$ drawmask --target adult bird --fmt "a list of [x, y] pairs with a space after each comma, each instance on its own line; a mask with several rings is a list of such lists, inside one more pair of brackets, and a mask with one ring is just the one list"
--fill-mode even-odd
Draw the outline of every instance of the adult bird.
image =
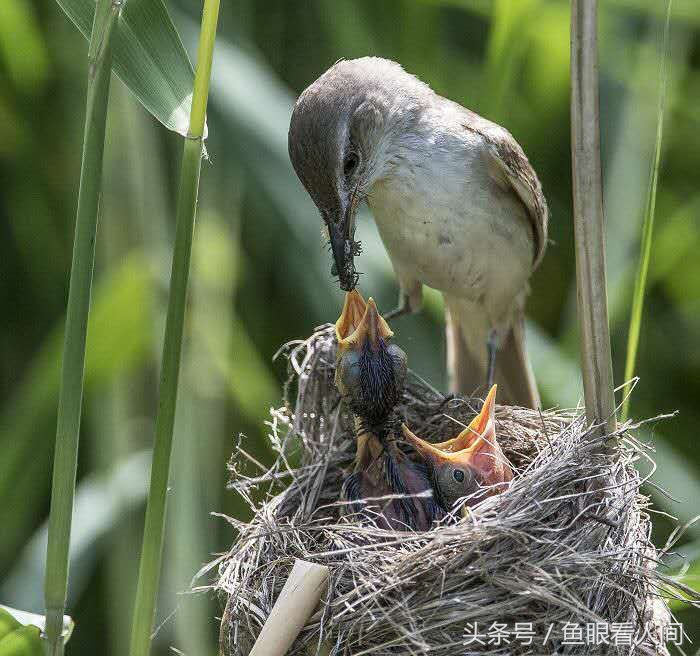
[[421, 439], [414, 434], [404, 425], [403, 430], [404, 437], [414, 448], [427, 465], [429, 479], [435, 492], [438, 503], [447, 510], [451, 509], [458, 500], [466, 499], [465, 505], [472, 506], [488, 496], [502, 492], [506, 484], [512, 480], [513, 476], [512, 470], [497, 441], [495, 429], [495, 405], [496, 385], [491, 388], [479, 414], [457, 437], [439, 444], [432, 444]]
[[507, 130], [439, 95], [395, 62], [374, 57], [337, 62], [299, 96], [292, 114], [288, 138], [289, 154], [296, 172], [320, 212], [328, 232], [334, 262], [333, 271], [345, 291], [354, 288], [358, 280], [354, 260], [360, 249], [355, 237], [355, 217], [358, 206], [365, 201], [372, 212], [401, 287], [399, 308], [389, 316], [420, 309], [423, 283], [443, 292], [448, 316], [448, 361], [452, 390], [467, 394], [495, 380], [507, 402], [535, 408], [540, 400], [524, 346], [524, 308], [530, 276], [545, 254], [548, 214], [541, 185], [521, 147]]
[[335, 381], [343, 399], [355, 416], [357, 453], [353, 470], [344, 480], [340, 498], [348, 503], [343, 507], [344, 514], [362, 517], [381, 528], [396, 530], [428, 530], [445, 512], [437, 503], [432, 492], [425, 463], [414, 461], [399, 448], [396, 437], [400, 434], [399, 424], [395, 416], [395, 409], [401, 398], [405, 382], [407, 369], [405, 352], [389, 341], [393, 334], [386, 321], [381, 317], [373, 300], [365, 301], [356, 289], [347, 293], [342, 313], [336, 324], [338, 347]]

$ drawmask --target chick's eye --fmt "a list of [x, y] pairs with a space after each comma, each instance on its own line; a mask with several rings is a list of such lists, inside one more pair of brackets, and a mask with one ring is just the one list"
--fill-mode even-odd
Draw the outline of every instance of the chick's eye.
[[460, 469], [456, 469], [454, 470], [453, 471], [453, 478], [458, 482], [463, 482], [465, 478], [465, 476], [464, 472]]
[[359, 160], [358, 156], [354, 153], [349, 153], [346, 157], [344, 161], [344, 172], [345, 176], [350, 176], [355, 170], [359, 164]]

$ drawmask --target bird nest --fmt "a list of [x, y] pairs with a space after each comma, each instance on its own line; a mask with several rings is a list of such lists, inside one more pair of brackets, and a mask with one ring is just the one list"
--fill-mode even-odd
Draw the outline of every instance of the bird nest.
[[[463, 517], [450, 517], [429, 532], [389, 531], [341, 516], [339, 499], [342, 481], [352, 465], [355, 448], [354, 424], [334, 385], [335, 338], [332, 326], [324, 326], [306, 341], [287, 346], [290, 371], [286, 407], [272, 412], [269, 437], [278, 455], [272, 467], [256, 476], [244, 475], [239, 463], [250, 458], [239, 444], [230, 464], [233, 488], [247, 501], [254, 516], [247, 522], [227, 517], [238, 533], [230, 551], [210, 565], [219, 569], [215, 588], [226, 599], [220, 634], [221, 653], [228, 656], [248, 655], [297, 557], [330, 567], [331, 577], [326, 595], [289, 653], [294, 655], [499, 654], [667, 654], [664, 639], [671, 618], [661, 595], [680, 594], [678, 584], [657, 569], [661, 557], [650, 541], [649, 501], [640, 491], [641, 478], [633, 463], [647, 456], [647, 448], [629, 435], [634, 426], [623, 426], [616, 435], [619, 447], [614, 455], [607, 455], [577, 412], [541, 412], [499, 405], [496, 414], [498, 440], [516, 475], [506, 492], [484, 499]], [[438, 441], [453, 437], [476, 414], [481, 402], [443, 396], [414, 374], [410, 374], [400, 411], [407, 425], [425, 440]]]

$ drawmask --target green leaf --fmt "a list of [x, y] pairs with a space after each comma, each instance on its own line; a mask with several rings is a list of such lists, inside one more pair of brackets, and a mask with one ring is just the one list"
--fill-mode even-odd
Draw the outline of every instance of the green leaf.
[[[113, 71], [122, 80], [148, 112], [170, 130], [186, 136], [188, 131], [194, 78], [193, 68], [177, 31], [162, 0], [127, 0], [124, 4], [116, 33], [113, 38]], [[85, 38], [89, 39], [96, 4], [91, 0], [57, 0], [59, 5]]]
[[7, 610], [0, 607], [0, 641], [7, 635], [21, 626], [20, 622]]
[[40, 632], [38, 628], [34, 626], [23, 626], [4, 637], [0, 642], [0, 656], [42, 656], [44, 652]]
[[[10, 627], [12, 633], [0, 634], [0, 656], [7, 656], [14, 654], [32, 654], [34, 651], [12, 651], [6, 648], [10, 645], [33, 645], [32, 635], [39, 637], [39, 632], [45, 630], [45, 616], [13, 608], [0, 604], [0, 626]], [[63, 632], [64, 642], [68, 642], [74, 628], [74, 621], [67, 614], [63, 619]], [[17, 635], [20, 639], [5, 643], [10, 635]], [[34, 629], [34, 631], [23, 631], [23, 629]]]

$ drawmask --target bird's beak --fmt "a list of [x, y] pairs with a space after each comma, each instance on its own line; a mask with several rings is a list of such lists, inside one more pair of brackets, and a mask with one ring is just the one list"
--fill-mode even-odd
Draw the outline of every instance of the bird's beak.
[[[336, 332], [341, 350], [351, 347], [358, 348], [368, 342], [372, 348], [376, 348], [382, 340], [386, 340], [392, 337], [393, 333], [387, 323], [379, 313], [373, 298], [369, 298], [361, 318], [352, 333], [343, 335], [343, 332], [353, 325], [360, 306], [361, 296], [358, 294], [349, 299], [351, 292], [346, 297], [347, 313], [345, 306], [336, 326]], [[340, 329], [337, 324], [341, 324]]]
[[449, 452], [441, 450], [434, 445], [419, 438], [404, 424], [402, 424], [402, 430], [404, 437], [415, 449], [422, 458], [427, 462], [431, 464], [436, 468], [454, 459], [454, 455]]
[[433, 444], [434, 447], [443, 451], [454, 452], [460, 451], [473, 445], [477, 438], [482, 437], [488, 440], [495, 436], [495, 402], [497, 385], [493, 385], [486, 398], [480, 412], [462, 432], [456, 437], [444, 442]]
[[[447, 465], [471, 471], [473, 475], [477, 473], [481, 476], [482, 473], [478, 467], [479, 463], [475, 463], [474, 458], [474, 450], [471, 448], [463, 449], [459, 451], [452, 452], [444, 450], [419, 438], [406, 427], [403, 423], [402, 428], [404, 438], [411, 444], [429, 467], [436, 471]], [[493, 466], [493, 459], [488, 461]]]
[[513, 473], [496, 440], [495, 425], [495, 405], [496, 385], [490, 391], [479, 414], [457, 438], [440, 444], [431, 444], [419, 438], [404, 425], [402, 427], [404, 437], [427, 463], [436, 469], [447, 463], [463, 468], [469, 468], [475, 475], [481, 485], [492, 486], [512, 481]]
[[367, 342], [374, 348], [378, 346], [381, 340], [386, 340], [392, 337], [393, 333], [384, 319], [379, 313], [375, 301], [370, 297], [367, 302], [367, 307], [358, 327], [352, 337], [352, 339], [356, 344], [361, 345]]
[[346, 341], [355, 331], [360, 324], [367, 308], [367, 304], [357, 288], [352, 290], [346, 293], [342, 312], [335, 325], [337, 339], [340, 344]]
[[405, 438], [425, 460], [436, 466], [449, 462], [456, 465], [465, 466], [472, 464], [481, 452], [495, 450], [495, 399], [497, 386], [494, 385], [487, 396], [480, 413], [457, 437], [445, 442], [432, 444], [419, 438], [404, 425], [401, 426]]
[[354, 238], [355, 226], [355, 218], [358, 202], [358, 194], [354, 193], [345, 207], [341, 207], [328, 223], [328, 228], [331, 247], [334, 262], [330, 273], [338, 276], [341, 289], [348, 291], [353, 290], [357, 282], [357, 276], [354, 264], [354, 258], [356, 254]]

